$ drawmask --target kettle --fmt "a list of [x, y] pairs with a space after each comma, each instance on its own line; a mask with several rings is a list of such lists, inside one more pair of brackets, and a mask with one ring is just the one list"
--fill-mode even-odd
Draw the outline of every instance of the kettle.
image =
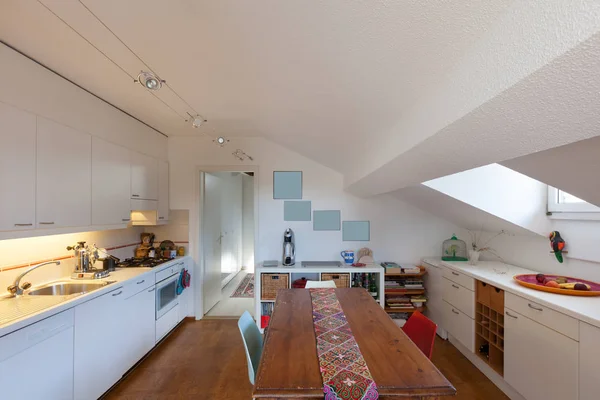
[[294, 233], [289, 227], [284, 233], [283, 250], [283, 255], [282, 264], [285, 266], [291, 266], [295, 264], [295, 246]]

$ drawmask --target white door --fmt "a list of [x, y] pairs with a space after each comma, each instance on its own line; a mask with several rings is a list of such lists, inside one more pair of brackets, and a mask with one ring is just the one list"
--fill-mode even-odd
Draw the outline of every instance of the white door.
[[37, 193], [36, 198], [37, 228], [47, 228], [85, 226], [91, 226], [91, 136], [38, 116], [37, 135]]
[[121, 224], [129, 222], [130, 218], [130, 193], [131, 187], [129, 150], [125, 148], [108, 142], [93, 136], [92, 143], [92, 225]]
[[34, 115], [10, 106], [0, 103], [0, 139], [2, 143], [0, 147], [0, 185], [3, 189], [0, 193], [0, 231], [31, 229], [35, 229], [35, 220], [36, 138], [36, 119]]
[[146, 155], [132, 151], [130, 152], [131, 160], [131, 196], [133, 199], [156, 200], [158, 199], [158, 160]]
[[221, 224], [221, 204], [222, 182], [221, 178], [208, 173], [203, 173], [204, 185], [204, 197], [202, 233], [203, 240], [204, 266], [204, 278], [203, 282], [204, 302], [204, 313], [208, 312], [221, 298], [221, 244], [223, 238]]
[[242, 259], [242, 178], [240, 173], [234, 173], [227, 172], [218, 174], [222, 178], [221, 226], [223, 237], [221, 249], [222, 257], [222, 269], [223, 277], [227, 274], [229, 274], [224, 283], [228, 282], [231, 277], [241, 269]]
[[510, 309], [505, 309], [505, 325], [504, 378], [509, 384], [528, 400], [553, 400], [578, 399], [578, 343], [571, 339]]

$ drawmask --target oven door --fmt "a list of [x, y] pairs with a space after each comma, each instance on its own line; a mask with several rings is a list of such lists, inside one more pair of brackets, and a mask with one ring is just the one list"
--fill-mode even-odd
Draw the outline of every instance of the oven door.
[[178, 273], [156, 284], [156, 321], [178, 304], [177, 286], [178, 278]]

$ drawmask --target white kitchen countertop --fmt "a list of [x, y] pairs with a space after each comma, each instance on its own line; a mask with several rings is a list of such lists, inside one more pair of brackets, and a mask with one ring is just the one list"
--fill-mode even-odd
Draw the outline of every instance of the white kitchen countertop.
[[[93, 299], [113, 290], [117, 289], [125, 284], [130, 280], [143, 276], [153, 274], [171, 266], [175, 263], [179, 262], [183, 259], [189, 258], [189, 256], [184, 256], [165, 263], [153, 268], [123, 268], [110, 273], [109, 277], [102, 279], [94, 280], [95, 282], [110, 281], [116, 281], [106, 286], [82, 295], [74, 296], [21, 296], [12, 298], [0, 299], [0, 316], [7, 315], [21, 315], [4, 324], [0, 324], [0, 337], [8, 334], [24, 327]], [[46, 284], [45, 282], [34, 282], [36, 287]], [[31, 306], [39, 310], [32, 312], [27, 312], [26, 309], [31, 309]], [[70, 280], [70, 277], [63, 277], [60, 281]], [[73, 280], [75, 283], [79, 280]]]
[[[497, 287], [516, 295], [558, 311], [600, 328], [600, 297], [582, 297], [557, 294], [530, 289], [520, 285], [514, 281], [513, 276], [521, 274], [536, 274], [540, 272], [494, 261], [479, 261], [474, 267], [466, 262], [456, 262], [440, 261], [440, 259], [427, 259], [423, 261], [441, 265]], [[501, 275], [496, 271], [507, 272]]]

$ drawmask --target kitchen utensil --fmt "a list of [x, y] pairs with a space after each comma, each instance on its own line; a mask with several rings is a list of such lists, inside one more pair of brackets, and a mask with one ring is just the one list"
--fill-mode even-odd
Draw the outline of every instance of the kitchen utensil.
[[353, 250], [345, 250], [340, 253], [346, 265], [352, 265], [354, 262], [355, 254]]
[[283, 251], [282, 264], [285, 266], [291, 266], [295, 264], [295, 247], [294, 232], [289, 228], [284, 232]]
[[173, 241], [169, 240], [165, 240], [161, 242], [159, 246], [161, 250], [167, 250], [176, 249], [176, 247]]
[[[578, 282], [586, 284], [590, 286], [591, 290], [583, 291], [585, 290], [576, 290], [557, 288], [549, 287], [537, 282], [536, 278], [536, 274], [523, 274], [514, 276], [513, 279], [522, 286], [533, 289], [558, 294], [577, 296], [584, 296], [588, 297], [595, 296], [600, 296], [600, 284], [594, 282], [571, 277], [567, 277], [567, 283], [573, 283]], [[546, 275], [544, 276], [550, 280], [554, 278], [562, 277], [557, 275]]]

